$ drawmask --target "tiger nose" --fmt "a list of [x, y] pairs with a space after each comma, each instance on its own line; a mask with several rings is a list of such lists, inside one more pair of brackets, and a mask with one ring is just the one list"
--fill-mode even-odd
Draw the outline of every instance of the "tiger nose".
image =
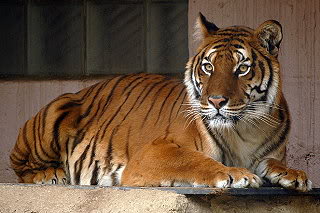
[[227, 98], [223, 96], [209, 96], [208, 98], [208, 102], [213, 105], [216, 109], [219, 109], [226, 105], [228, 101], [228, 98]]

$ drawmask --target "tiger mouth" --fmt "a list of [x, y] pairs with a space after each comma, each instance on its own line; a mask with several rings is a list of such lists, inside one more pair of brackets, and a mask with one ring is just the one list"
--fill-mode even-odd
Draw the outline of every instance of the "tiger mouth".
[[204, 120], [220, 122], [225, 123], [236, 123], [240, 120], [243, 115], [244, 107], [241, 107], [241, 109], [233, 110], [228, 109], [224, 110], [223, 109], [219, 110], [213, 110], [209, 112], [205, 110], [201, 113]]
[[238, 116], [226, 116], [219, 113], [215, 115], [212, 117], [208, 119], [211, 120], [212, 120], [224, 122], [230, 122], [235, 123], [240, 120], [240, 117]]

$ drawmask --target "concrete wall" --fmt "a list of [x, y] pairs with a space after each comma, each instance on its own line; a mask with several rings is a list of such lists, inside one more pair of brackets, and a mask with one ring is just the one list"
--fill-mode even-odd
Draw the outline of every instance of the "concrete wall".
[[265, 21], [271, 19], [277, 20], [282, 24], [284, 37], [281, 46], [279, 58], [282, 66], [283, 88], [291, 112], [292, 122], [292, 130], [290, 136], [289, 145], [287, 148], [287, 162], [291, 167], [305, 170], [309, 175], [315, 186], [320, 186], [320, 106], [320, 41], [319, 37], [320, 33], [320, 0], [189, 0], [189, 54], [194, 54], [196, 45], [192, 39], [194, 22], [199, 12], [202, 12], [208, 19], [212, 21], [219, 27], [235, 25], [243, 25], [255, 28]]

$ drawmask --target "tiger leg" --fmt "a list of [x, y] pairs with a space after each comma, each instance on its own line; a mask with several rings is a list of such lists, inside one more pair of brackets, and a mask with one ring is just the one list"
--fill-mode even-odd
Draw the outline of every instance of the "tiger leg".
[[305, 172], [300, 170], [291, 169], [282, 164], [281, 162], [277, 160], [272, 158], [268, 158], [261, 161], [256, 169], [256, 174], [259, 176], [268, 180], [273, 184], [279, 184], [285, 188], [291, 189], [295, 189], [299, 191], [310, 191], [312, 188], [312, 183], [311, 181], [307, 179], [307, 176]]
[[160, 139], [162, 140], [157, 140], [145, 146], [131, 158], [123, 172], [121, 180], [121, 185], [126, 186], [182, 186], [180, 185], [204, 186], [224, 188], [228, 187], [241, 188], [250, 186], [253, 187], [259, 187], [262, 183], [259, 177], [251, 173], [247, 169], [241, 168], [227, 167], [220, 163], [204, 155], [203, 153], [180, 147], [172, 142]]

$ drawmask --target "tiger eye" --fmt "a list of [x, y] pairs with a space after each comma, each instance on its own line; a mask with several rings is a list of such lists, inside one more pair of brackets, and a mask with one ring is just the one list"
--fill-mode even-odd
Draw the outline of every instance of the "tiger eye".
[[211, 64], [207, 63], [205, 66], [205, 69], [208, 71], [212, 71], [213, 68]]
[[248, 66], [246, 65], [241, 65], [239, 68], [240, 71], [242, 72], [246, 72], [248, 70]]

